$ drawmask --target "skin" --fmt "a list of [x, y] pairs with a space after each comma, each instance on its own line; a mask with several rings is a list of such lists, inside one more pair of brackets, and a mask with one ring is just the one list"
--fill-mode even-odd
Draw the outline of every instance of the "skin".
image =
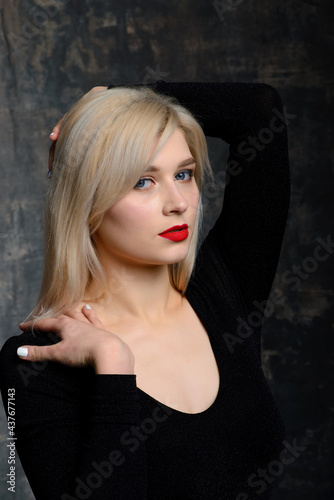
[[[146, 173], [131, 191], [107, 211], [101, 224], [94, 236], [95, 246], [110, 285], [110, 295], [113, 305], [112, 310], [116, 310], [123, 318], [134, 318], [150, 321], [158, 321], [167, 315], [168, 310], [181, 295], [170, 285], [168, 275], [168, 264], [180, 262], [187, 256], [194, 227], [199, 201], [199, 192], [194, 176], [195, 164], [181, 130], [176, 130], [151, 164], [160, 171]], [[174, 242], [160, 236], [160, 233], [173, 226], [188, 224], [189, 237], [182, 241]], [[116, 293], [112, 293], [115, 277], [115, 268], [125, 276], [123, 286], [116, 287]], [[107, 303], [105, 309], [109, 309]]]
[[[181, 294], [170, 285], [168, 275], [168, 265], [183, 260], [188, 253], [199, 201], [199, 192], [195, 179], [191, 174], [195, 168], [189, 148], [181, 131], [177, 129], [151, 163], [160, 170], [144, 174], [133, 189], [107, 211], [100, 226], [95, 235], [95, 245], [110, 286], [103, 299], [94, 304], [94, 310], [86, 307], [83, 302], [78, 309], [56, 318], [41, 320], [36, 323], [36, 328], [43, 331], [52, 331], [62, 339], [60, 343], [50, 346], [22, 346], [28, 348], [28, 355], [22, 359], [33, 361], [50, 360], [73, 366], [92, 365], [98, 374], [111, 374], [115, 373], [134, 374], [135, 356], [127, 343], [107, 326], [117, 323], [117, 318], [121, 316], [124, 322], [134, 322], [155, 333], [155, 325], [168, 323], [169, 318], [177, 316], [184, 308]], [[188, 224], [189, 237], [185, 240], [176, 243], [158, 235], [173, 225]], [[60, 121], [53, 130], [52, 140], [56, 141], [61, 125]], [[94, 295], [94, 288], [87, 291], [87, 298]], [[29, 329], [29, 324], [20, 324], [22, 331]], [[115, 278], [115, 268], [118, 272]]]
[[[71, 366], [83, 366], [92, 365], [97, 374], [117, 373], [122, 374], [133, 374], [135, 361], [133, 354], [127, 345], [116, 335], [106, 330], [94, 311], [85, 305], [81, 311], [70, 311], [56, 318], [50, 318], [42, 320], [36, 323], [36, 329], [47, 332], [51, 331], [60, 337], [62, 341], [52, 346], [22, 346], [28, 348], [28, 355], [21, 358], [30, 361], [54, 361]], [[24, 323], [19, 326], [24, 331], [29, 329], [29, 323]]]

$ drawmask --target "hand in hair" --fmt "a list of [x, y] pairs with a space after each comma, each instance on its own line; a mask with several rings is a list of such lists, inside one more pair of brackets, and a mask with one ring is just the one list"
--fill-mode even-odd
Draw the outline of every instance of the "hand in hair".
[[[134, 356], [128, 345], [121, 340], [118, 336], [106, 330], [104, 326], [90, 306], [84, 306], [80, 312], [74, 310], [58, 317], [42, 319], [36, 322], [35, 327], [38, 331], [52, 332], [60, 337], [61, 342], [48, 346], [21, 346], [18, 350], [18, 354], [22, 359], [30, 361], [54, 361], [67, 365], [80, 367], [89, 365], [93, 366], [97, 374], [134, 374]], [[29, 330], [30, 326], [28, 322], [20, 325], [20, 329], [24, 331]]]
[[[53, 163], [55, 147], [57, 139], [58, 139], [62, 124], [62, 122], [66, 114], [58, 121], [58, 122], [54, 127], [49, 137], [50, 137], [51, 141], [53, 141], [51, 146], [49, 150], [49, 172], [51, 172]], [[93, 87], [88, 93], [84, 94], [87, 95], [93, 92], [105, 90], [109, 87], [97, 86]]]

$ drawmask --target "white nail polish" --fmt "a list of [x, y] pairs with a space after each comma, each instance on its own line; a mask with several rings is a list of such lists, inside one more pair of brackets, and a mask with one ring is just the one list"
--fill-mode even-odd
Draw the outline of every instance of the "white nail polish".
[[50, 133], [49, 137], [50, 135], [50, 137], [54, 135], [56, 133], [53, 132], [51, 133]]
[[17, 350], [17, 355], [23, 357], [27, 357], [28, 355], [28, 348], [23, 347], [19, 347]]
[[85, 308], [91, 310], [92, 309], [90, 305], [88, 303], [87, 305], [86, 303]]

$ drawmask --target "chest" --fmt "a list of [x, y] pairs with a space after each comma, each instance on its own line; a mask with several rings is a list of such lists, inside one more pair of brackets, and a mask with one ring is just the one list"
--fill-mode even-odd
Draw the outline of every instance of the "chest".
[[186, 301], [182, 310], [176, 317], [152, 326], [134, 325], [119, 325], [118, 332], [124, 341], [128, 343], [135, 357], [135, 372], [137, 379], [137, 386], [143, 391], [155, 399], [170, 407], [185, 413], [199, 413], [209, 408], [216, 398], [219, 389], [220, 377], [216, 360], [207, 331], [188, 302]]

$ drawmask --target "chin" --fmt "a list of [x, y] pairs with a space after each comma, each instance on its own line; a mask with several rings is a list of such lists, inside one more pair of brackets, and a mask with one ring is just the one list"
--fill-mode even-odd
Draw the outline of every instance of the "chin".
[[179, 252], [177, 256], [176, 255], [174, 259], [171, 258], [168, 264], [174, 264], [182, 262], [187, 257], [189, 249], [188, 249], [184, 252]]

